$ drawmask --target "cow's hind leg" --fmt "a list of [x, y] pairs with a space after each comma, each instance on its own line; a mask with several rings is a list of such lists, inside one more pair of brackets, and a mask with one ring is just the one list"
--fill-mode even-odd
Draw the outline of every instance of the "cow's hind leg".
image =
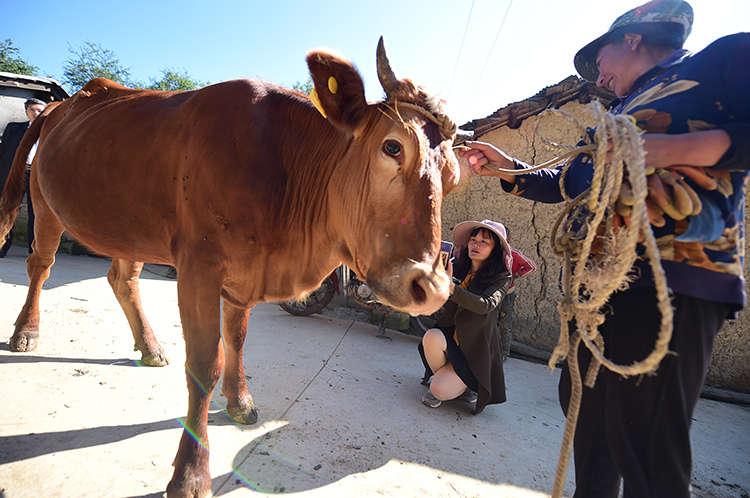
[[225, 349], [225, 364], [222, 393], [227, 399], [227, 412], [232, 419], [241, 424], [253, 424], [257, 422], [258, 416], [252, 397], [247, 389], [244, 372], [242, 351], [247, 331], [250, 309], [242, 309], [233, 306], [224, 301], [223, 310], [223, 316], [224, 320], [223, 333]]
[[11, 351], [22, 352], [32, 351], [37, 348], [39, 339], [40, 321], [39, 302], [43, 284], [49, 277], [51, 268], [55, 260], [55, 256], [64, 228], [51, 213], [44, 202], [37, 203], [35, 198], [37, 215], [35, 225], [35, 236], [32, 247], [33, 251], [27, 259], [27, 271], [29, 279], [29, 287], [26, 302], [16, 321], [14, 333], [9, 340]]
[[[221, 324], [220, 309], [221, 277], [213, 274], [212, 268], [196, 268], [197, 262], [192, 265], [178, 266], [178, 297], [186, 349], [186, 360], [185, 365], [189, 398], [188, 412], [184, 422], [184, 428], [174, 463], [175, 470], [167, 489], [167, 497], [172, 498], [193, 498], [205, 496], [210, 490], [211, 482], [209, 466], [209, 447], [207, 429], [208, 413], [213, 392], [220, 378], [224, 361], [220, 330]], [[192, 262], [200, 258], [190, 258]]]
[[139, 277], [144, 263], [124, 260], [114, 257], [107, 277], [111, 287], [128, 320], [135, 342], [135, 350], [140, 351], [142, 355], [141, 361], [145, 364], [151, 366], [164, 366], [170, 364], [163, 350], [155, 337], [153, 331], [146, 318], [142, 308], [139, 291]]

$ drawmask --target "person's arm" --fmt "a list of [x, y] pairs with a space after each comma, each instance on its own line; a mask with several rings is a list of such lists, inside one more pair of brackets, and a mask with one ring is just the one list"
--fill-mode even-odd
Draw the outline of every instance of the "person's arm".
[[487, 314], [499, 306], [506, 294], [511, 280], [510, 274], [505, 271], [502, 275], [486, 288], [483, 291], [481, 295], [475, 294], [459, 286], [455, 286], [453, 293], [450, 299], [455, 302], [460, 306], [476, 314]]
[[466, 159], [469, 163], [474, 174], [485, 176], [494, 176], [501, 179], [502, 188], [507, 192], [530, 200], [548, 203], [558, 203], [564, 200], [559, 188], [559, 175], [562, 170], [562, 166], [552, 169], [545, 169], [533, 172], [516, 175], [507, 174], [487, 167], [489, 165], [502, 170], [524, 170], [532, 167], [517, 159], [512, 158], [491, 144], [480, 142], [466, 142], [464, 147], [458, 151], [459, 156]]
[[12, 131], [12, 127], [9, 125], [13, 124], [9, 122], [3, 132], [2, 137], [0, 140], [0, 161], [7, 150], [4, 150], [8, 147], [9, 139], [10, 135]]
[[647, 152], [646, 160], [647, 164], [659, 168], [680, 165], [728, 171], [744, 171], [750, 169], [750, 94], [747, 89], [747, 81], [750, 76], [750, 36], [745, 33], [726, 37], [718, 41], [723, 52], [730, 54], [726, 61], [721, 75], [722, 89], [718, 92], [716, 105], [720, 105], [726, 114], [733, 116], [733, 121], [717, 125], [714, 129], [674, 135], [652, 134], [644, 134], [644, 146]]
[[729, 135], [732, 145], [726, 153], [711, 169], [725, 171], [744, 171], [750, 169], [750, 94], [747, 90], [747, 82], [750, 77], [750, 35], [744, 33], [730, 36], [726, 42], [732, 45], [727, 52], [731, 53], [731, 57], [727, 62], [722, 80], [726, 86], [727, 97], [724, 106], [737, 121], [718, 125], [716, 129], [721, 129]]
[[718, 127], [725, 131], [730, 137], [732, 145], [718, 163], [714, 165], [711, 169], [715, 170], [734, 171], [742, 171], [750, 169], [750, 122], [746, 123], [727, 123]]
[[646, 164], [660, 170], [672, 166], [711, 167], [717, 164], [725, 155], [733, 144], [728, 132], [722, 129], [715, 129], [690, 133], [676, 134], [643, 134], [644, 148], [646, 155]]

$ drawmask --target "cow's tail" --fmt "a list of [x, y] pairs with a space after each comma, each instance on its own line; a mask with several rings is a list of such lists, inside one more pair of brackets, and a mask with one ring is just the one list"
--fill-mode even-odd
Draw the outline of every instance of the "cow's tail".
[[17, 149], [7, 180], [0, 197], [0, 240], [5, 241], [8, 233], [13, 228], [19, 209], [23, 194], [26, 168], [26, 160], [34, 144], [40, 136], [42, 125], [48, 113], [46, 112], [37, 117], [26, 131]]

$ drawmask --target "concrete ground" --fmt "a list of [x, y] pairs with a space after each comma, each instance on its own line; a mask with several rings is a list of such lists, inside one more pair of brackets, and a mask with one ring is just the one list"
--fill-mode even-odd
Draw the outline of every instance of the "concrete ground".
[[[390, 330], [391, 342], [376, 338], [377, 326], [345, 317], [328, 316], [294, 317], [269, 302], [253, 309], [245, 349], [247, 381], [261, 418], [255, 426], [241, 427], [229, 420], [222, 411], [225, 401], [216, 389], [209, 427], [213, 497], [236, 497], [285, 494], [307, 498], [383, 496], [404, 497], [550, 497], [565, 422], [555, 397], [559, 369], [551, 373], [545, 365], [512, 358], [505, 364], [509, 400], [474, 417], [465, 403], [449, 402], [434, 410], [420, 404], [422, 370], [415, 337]], [[0, 498], [73, 497], [160, 497], [164, 493], [182, 429], [180, 422], [187, 409], [184, 350], [177, 305], [176, 282], [144, 271], [140, 284], [146, 313], [172, 364], [163, 368], [140, 367], [127, 323], [106, 281], [109, 260], [82, 256], [59, 255], [42, 297], [42, 334], [37, 351], [11, 354], [7, 342], [0, 344]], [[702, 399], [695, 414], [693, 432], [695, 497], [750, 497], [750, 408]], [[0, 263], [0, 324], [8, 338], [27, 291], [24, 248], [16, 247]], [[570, 496], [573, 491], [571, 466], [563, 495]]]

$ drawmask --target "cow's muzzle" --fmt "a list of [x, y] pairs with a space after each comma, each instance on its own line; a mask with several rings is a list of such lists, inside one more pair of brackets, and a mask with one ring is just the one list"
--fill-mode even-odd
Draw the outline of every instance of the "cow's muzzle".
[[441, 267], [435, 268], [431, 265], [416, 262], [404, 264], [400, 268], [396, 268], [388, 275], [377, 277], [369, 274], [368, 283], [380, 302], [406, 313], [413, 315], [429, 315], [437, 311], [447, 300], [449, 296], [449, 280], [447, 275]]

